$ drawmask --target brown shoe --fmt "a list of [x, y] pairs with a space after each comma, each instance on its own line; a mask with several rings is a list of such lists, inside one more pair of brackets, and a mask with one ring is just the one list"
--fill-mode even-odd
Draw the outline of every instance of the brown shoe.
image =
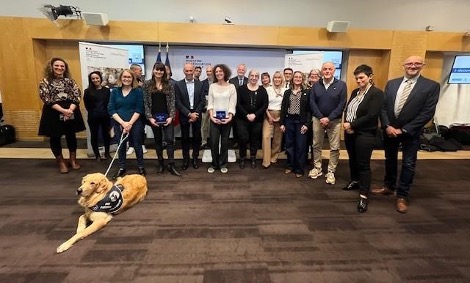
[[408, 205], [406, 200], [403, 198], [400, 197], [396, 199], [396, 210], [401, 213], [406, 213], [408, 209]]
[[386, 196], [390, 195], [394, 195], [395, 193], [396, 192], [384, 186], [380, 187], [375, 187], [370, 190], [371, 192], [372, 193], [376, 195], [386, 195]]

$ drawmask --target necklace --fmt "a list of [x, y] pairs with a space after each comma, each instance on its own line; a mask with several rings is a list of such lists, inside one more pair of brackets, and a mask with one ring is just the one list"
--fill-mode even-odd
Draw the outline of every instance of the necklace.
[[274, 88], [273, 86], [273, 89], [276, 95], [276, 97], [279, 97], [283, 95], [281, 91], [281, 88]]

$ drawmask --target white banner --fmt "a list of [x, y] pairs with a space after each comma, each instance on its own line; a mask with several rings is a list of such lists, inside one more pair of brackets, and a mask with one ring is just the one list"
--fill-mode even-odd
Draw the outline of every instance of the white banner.
[[[96, 44], [83, 42], [79, 42], [79, 49], [82, 80], [82, 85], [84, 89], [88, 86], [88, 74], [94, 71], [100, 71], [103, 75], [103, 85], [111, 88], [116, 86], [118, 77], [122, 70], [128, 67], [128, 51], [124, 49]], [[88, 156], [94, 156], [90, 142], [90, 134], [88, 126], [87, 122], [87, 152]], [[87, 113], [83, 115], [87, 118]]]
[[321, 69], [322, 63], [323, 65], [324, 59], [323, 52], [319, 51], [320, 52], [314, 52], [306, 54], [289, 54], [285, 55], [285, 66], [291, 68], [295, 71], [300, 71], [307, 74], [313, 69]]
[[[204, 48], [200, 47], [169, 47], [169, 59], [173, 74], [172, 78], [176, 80], [180, 80], [184, 78], [183, 67], [185, 63], [193, 63], [194, 66], [201, 66], [203, 69], [200, 79], [202, 80], [206, 78], [205, 66], [209, 65], [213, 66], [220, 63], [226, 64], [231, 69], [232, 73], [231, 77], [237, 76], [236, 69], [237, 65], [241, 63], [245, 64], [247, 68], [246, 77], [250, 69], [257, 69], [260, 73], [267, 72], [272, 76], [275, 71], [282, 71], [284, 67], [284, 56], [287, 50], [277, 49], [255, 49], [233, 48], [211, 47]], [[147, 73], [147, 79], [151, 78], [152, 69], [157, 57], [158, 50], [158, 46], [145, 46], [145, 62]], [[162, 48], [161, 56], [164, 63], [167, 56], [166, 49]]]

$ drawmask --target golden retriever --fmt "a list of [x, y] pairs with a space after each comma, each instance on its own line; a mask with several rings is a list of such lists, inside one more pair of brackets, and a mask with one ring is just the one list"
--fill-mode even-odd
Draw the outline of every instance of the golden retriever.
[[[93, 173], [83, 177], [81, 186], [77, 189], [77, 193], [80, 197], [77, 203], [85, 208], [85, 213], [79, 217], [76, 234], [57, 248], [56, 252], [61, 253], [69, 249], [75, 243], [104, 227], [112, 218], [114, 214], [118, 214], [131, 207], [145, 198], [148, 189], [146, 178], [140, 175], [134, 174], [125, 176], [119, 179], [113, 184], [104, 174], [98, 173]], [[122, 194], [118, 193], [122, 190]], [[86, 225], [91, 222], [89, 226]]]

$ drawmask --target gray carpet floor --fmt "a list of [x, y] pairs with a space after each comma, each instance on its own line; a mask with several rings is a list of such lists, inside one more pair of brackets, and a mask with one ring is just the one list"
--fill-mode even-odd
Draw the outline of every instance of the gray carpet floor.
[[[154, 161], [146, 160], [149, 188], [148, 196], [142, 203], [115, 217], [105, 228], [77, 243], [68, 252], [56, 254], [55, 249], [73, 234], [82, 209], [78, 205], [74, 193], [84, 175], [93, 172], [105, 172], [108, 164], [89, 160], [81, 160], [82, 169], [60, 175], [53, 160], [36, 160], [2, 159], [0, 163], [0, 282], [196, 282], [209, 283], [242, 282], [256, 283], [307, 282], [470, 282], [470, 160], [419, 160], [408, 214], [400, 214], [394, 210], [394, 197], [371, 196], [368, 213], [360, 214], [356, 211], [357, 192], [346, 192], [341, 190], [348, 180], [347, 161], [342, 159], [338, 168], [336, 185], [327, 185], [323, 176], [316, 180], [283, 174], [284, 160], [268, 169], [239, 169], [236, 164], [230, 164], [228, 174], [207, 174], [206, 165], [197, 170], [190, 168], [179, 178], [169, 174], [157, 175]], [[374, 184], [380, 184], [383, 176], [383, 161], [372, 161]], [[134, 159], [128, 168], [129, 173], [137, 172]]]

